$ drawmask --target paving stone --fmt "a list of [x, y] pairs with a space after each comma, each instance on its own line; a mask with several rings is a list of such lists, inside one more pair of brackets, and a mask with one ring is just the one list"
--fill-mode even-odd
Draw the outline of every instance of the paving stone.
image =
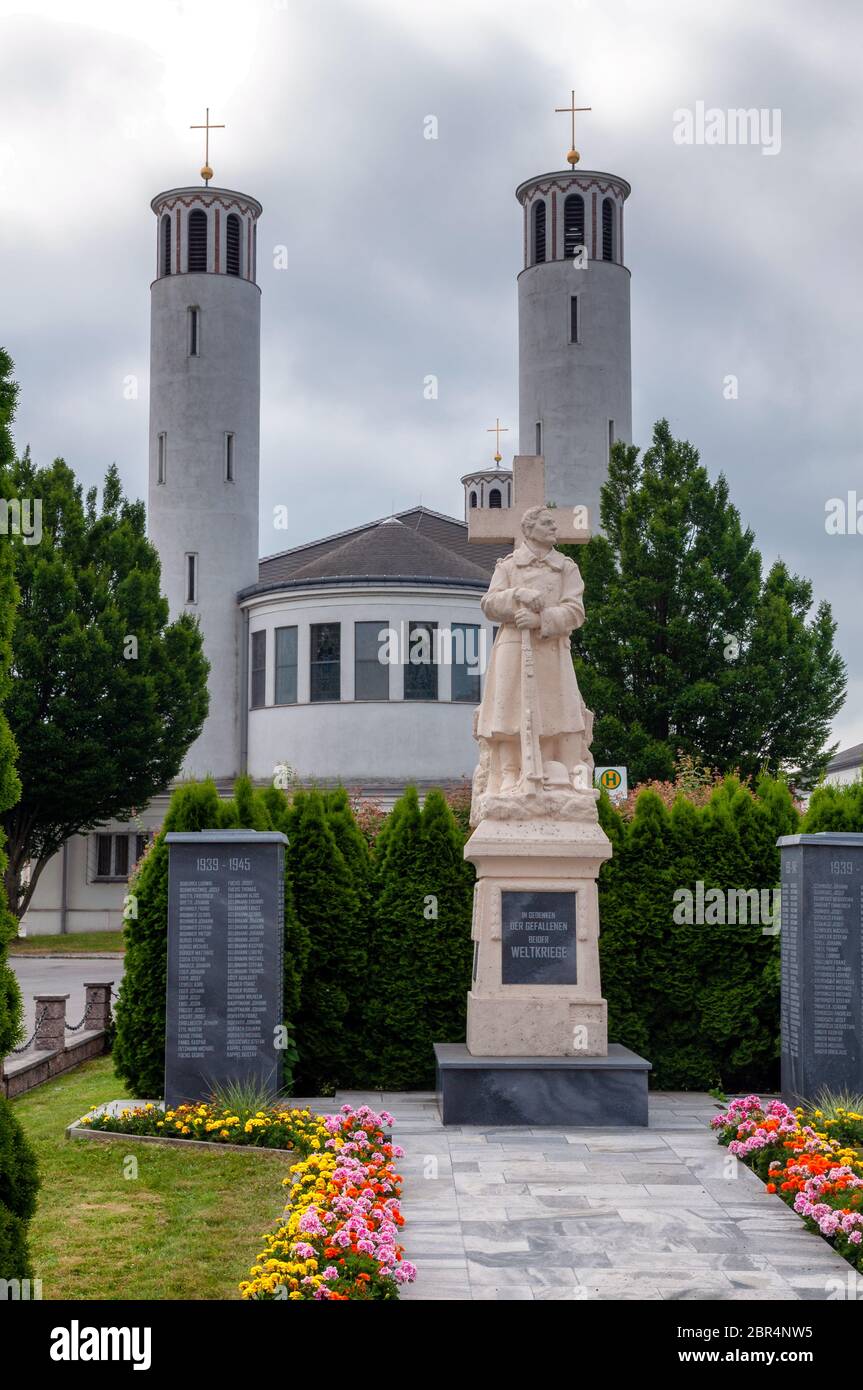
[[716, 1108], [707, 1096], [650, 1096], [650, 1130], [506, 1129], [441, 1126], [432, 1093], [417, 1097], [367, 1092], [338, 1094], [330, 1108], [348, 1098], [395, 1114], [394, 1140], [406, 1148], [404, 1206], [407, 1257], [419, 1265], [419, 1281], [403, 1290], [405, 1299], [441, 1301], [540, 1301], [651, 1300], [764, 1301], [838, 1298], [851, 1267], [819, 1237], [806, 1231], [793, 1211], [767, 1194], [759, 1180], [741, 1163], [729, 1170], [729, 1155], [717, 1145], [708, 1123]]

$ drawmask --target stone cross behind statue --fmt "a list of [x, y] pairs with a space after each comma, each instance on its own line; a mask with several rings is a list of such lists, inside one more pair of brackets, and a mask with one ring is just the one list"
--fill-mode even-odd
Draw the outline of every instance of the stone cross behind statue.
[[513, 544], [513, 553], [499, 560], [488, 591], [482, 601], [483, 612], [500, 625], [474, 727], [480, 747], [480, 762], [474, 781], [474, 823], [484, 815], [509, 817], [530, 809], [531, 814], [578, 814], [579, 793], [587, 792], [591, 805], [580, 809], [595, 812], [589, 747], [593, 720], [580, 698], [570, 655], [569, 634], [584, 621], [583, 586], [577, 566], [553, 547], [557, 541], [581, 544], [590, 539], [587, 509], [547, 507], [545, 500], [544, 461], [540, 456], [517, 456], [514, 461], [514, 502], [511, 508], [474, 509], [469, 512], [470, 540]]
[[[531, 507], [546, 505], [544, 457], [539, 456], [516, 455], [513, 462], [513, 506], [508, 508], [474, 508], [469, 511], [469, 541], [518, 545], [521, 538], [521, 524], [524, 513]], [[558, 542], [571, 544], [584, 544], [591, 538], [587, 506], [577, 505], [573, 507], [553, 507]]]

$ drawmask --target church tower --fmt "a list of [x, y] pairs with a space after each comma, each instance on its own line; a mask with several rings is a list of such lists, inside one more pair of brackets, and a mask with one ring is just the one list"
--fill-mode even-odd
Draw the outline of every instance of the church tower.
[[209, 185], [213, 172], [205, 161], [202, 186], [175, 188], [157, 195], [151, 202], [157, 226], [157, 269], [151, 288], [150, 434], [149, 443], [149, 534], [161, 557], [163, 589], [173, 618], [185, 611], [199, 618], [209, 673], [209, 714], [201, 735], [187, 753], [183, 774], [231, 779], [241, 769], [241, 710], [246, 707], [244, 648], [237, 594], [258, 579], [260, 360], [260, 291], [256, 281], [256, 225], [262, 209], [254, 197]]
[[630, 275], [624, 263], [624, 204], [631, 190], [629, 183], [618, 175], [575, 169], [581, 158], [575, 148], [575, 111], [574, 92], [570, 108], [557, 108], [572, 114], [572, 145], [567, 156], [570, 170], [536, 176], [520, 184], [516, 191], [524, 219], [524, 264], [518, 278], [519, 348], [519, 453], [545, 457], [548, 500], [561, 505], [586, 504], [592, 531], [599, 528], [599, 493], [607, 474], [610, 445], [616, 440], [631, 442]]

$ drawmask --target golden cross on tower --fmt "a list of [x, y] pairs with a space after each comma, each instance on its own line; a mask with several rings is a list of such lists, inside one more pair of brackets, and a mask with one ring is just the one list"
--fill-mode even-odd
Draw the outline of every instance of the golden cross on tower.
[[592, 107], [577, 107], [575, 103], [575, 90], [571, 91], [571, 103], [570, 107], [555, 108], [555, 111], [559, 113], [569, 112], [572, 118], [571, 135], [571, 147], [566, 157], [568, 163], [572, 166], [578, 163], [580, 159], [580, 155], [575, 146], [575, 118], [576, 112], [591, 111]]
[[211, 124], [209, 121], [209, 108], [206, 108], [205, 124], [190, 125], [190, 129], [205, 129], [205, 160], [200, 172], [206, 186], [213, 177], [213, 171], [209, 164], [209, 133], [210, 129], [225, 129], [224, 124]]
[[493, 458], [498, 466], [501, 462], [502, 456], [500, 452], [500, 434], [503, 432], [509, 432], [508, 427], [500, 427], [499, 417], [496, 417], [496, 425], [487, 429], [487, 432], [496, 434], [496, 451]]

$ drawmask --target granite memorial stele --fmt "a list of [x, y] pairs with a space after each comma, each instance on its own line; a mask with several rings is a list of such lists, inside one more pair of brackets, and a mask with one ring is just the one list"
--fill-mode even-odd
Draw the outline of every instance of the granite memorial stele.
[[786, 1103], [817, 1102], [822, 1091], [860, 1093], [863, 1089], [863, 833], [824, 832], [781, 837], [778, 841], [781, 851], [781, 1087]]
[[477, 872], [473, 913], [474, 969], [468, 1000], [466, 1044], [435, 1044], [438, 1099], [444, 1124], [617, 1126], [647, 1124], [648, 1061], [607, 1040], [607, 1010], [600, 983], [597, 876], [612, 847], [599, 824], [590, 745], [593, 718], [581, 699], [571, 658], [570, 633], [584, 621], [583, 584], [577, 565], [554, 547], [556, 540], [587, 540], [586, 528], [572, 527], [567, 510], [523, 505], [526, 496], [544, 493], [542, 458], [518, 457], [514, 460], [515, 500], [513, 508], [495, 512], [475, 535], [471, 512], [472, 539], [521, 539], [513, 553], [499, 560], [481, 608], [499, 626], [474, 726], [480, 755], [472, 786], [471, 837], [464, 850]]
[[245, 830], [208, 830], [197, 832], [168, 832], [169, 864], [165, 1098], [168, 1105], [208, 1098], [216, 1088], [227, 1083], [253, 1083], [274, 1097], [280, 1090], [283, 1052], [284, 845], [288, 842], [282, 833]]

